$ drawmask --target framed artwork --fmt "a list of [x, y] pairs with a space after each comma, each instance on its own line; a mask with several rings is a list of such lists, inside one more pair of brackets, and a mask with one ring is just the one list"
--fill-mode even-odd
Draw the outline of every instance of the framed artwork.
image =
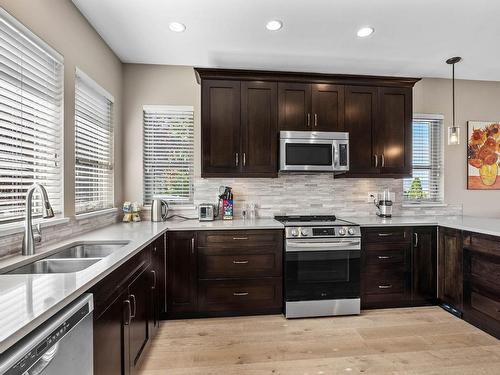
[[467, 166], [468, 170], [467, 177], [467, 188], [470, 190], [500, 190], [500, 178], [499, 174], [500, 166], [499, 158], [500, 152], [500, 122], [490, 122], [468, 121], [467, 127], [468, 132], [467, 151]]

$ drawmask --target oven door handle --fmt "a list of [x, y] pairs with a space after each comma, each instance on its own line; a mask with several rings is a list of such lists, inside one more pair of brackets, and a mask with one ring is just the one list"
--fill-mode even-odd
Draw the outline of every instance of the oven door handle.
[[360, 250], [360, 240], [350, 241], [328, 242], [329, 243], [321, 242], [292, 242], [286, 241], [286, 251], [289, 252], [323, 250], [335, 251], [356, 250]]

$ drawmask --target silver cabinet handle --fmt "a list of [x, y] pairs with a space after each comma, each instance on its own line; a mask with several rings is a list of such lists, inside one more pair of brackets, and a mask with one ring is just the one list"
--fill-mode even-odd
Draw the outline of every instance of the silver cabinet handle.
[[246, 296], [250, 293], [246, 292], [234, 292], [233, 295], [236, 296]]
[[247, 264], [250, 262], [247, 260], [239, 261], [233, 260], [233, 264]]
[[311, 114], [309, 113], [307, 113], [307, 127], [310, 127], [310, 122]]
[[195, 246], [195, 240], [194, 236], [191, 240], [191, 253], [194, 254]]
[[152, 288], [153, 290], [156, 289], [157, 279], [156, 275], [156, 271], [155, 270], [151, 270], [151, 272], [153, 275], [153, 284]]
[[384, 167], [385, 165], [385, 158], [383, 153], [381, 156], [381, 166]]
[[248, 237], [233, 237], [233, 240], [248, 240]]
[[378, 288], [381, 289], [388, 289], [392, 288], [392, 285], [390, 284], [386, 285], [379, 285]]
[[394, 233], [378, 233], [378, 236], [381, 237], [385, 237], [394, 235]]
[[239, 164], [239, 153], [235, 153], [235, 165], [238, 166]]
[[130, 300], [125, 300], [124, 303], [127, 306], [128, 310], [127, 318], [125, 322], [125, 325], [129, 325], [131, 324], [132, 314], [131, 304]]
[[376, 153], [374, 156], [375, 164], [375, 168], [379, 167], [378, 166], [378, 156]]
[[246, 164], [246, 154], [244, 151], [243, 156], [243, 165], [245, 168]]
[[414, 247], [417, 247], [418, 245], [419, 240], [418, 235], [418, 233], [414, 233], [415, 238], [415, 242]]
[[314, 126], [317, 127], [318, 125], [318, 116], [315, 112], [314, 117]]
[[130, 294], [130, 300], [133, 300], [133, 312], [130, 316], [131, 318], [135, 318], [136, 316], [136, 298], [134, 294]]
[[378, 256], [378, 259], [382, 259], [380, 260], [385, 259], [390, 259], [393, 257], [391, 256]]

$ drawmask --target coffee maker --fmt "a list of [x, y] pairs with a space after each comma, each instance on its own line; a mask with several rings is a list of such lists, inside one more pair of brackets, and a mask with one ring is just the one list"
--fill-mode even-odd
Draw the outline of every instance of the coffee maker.
[[392, 217], [392, 212], [393, 200], [394, 194], [387, 190], [386, 190], [381, 193], [377, 193], [377, 197], [374, 197], [374, 203], [377, 208], [377, 216], [384, 218], [388, 218]]

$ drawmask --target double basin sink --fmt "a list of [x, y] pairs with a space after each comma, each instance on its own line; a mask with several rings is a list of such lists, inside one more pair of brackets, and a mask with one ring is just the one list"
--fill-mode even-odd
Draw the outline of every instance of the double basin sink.
[[115, 241], [113, 242], [86, 242], [69, 245], [58, 250], [51, 255], [44, 258], [25, 265], [6, 273], [7, 274], [43, 274], [66, 273], [71, 273], [81, 271], [89, 267], [95, 263], [110, 255], [115, 251], [129, 243], [126, 241]]

